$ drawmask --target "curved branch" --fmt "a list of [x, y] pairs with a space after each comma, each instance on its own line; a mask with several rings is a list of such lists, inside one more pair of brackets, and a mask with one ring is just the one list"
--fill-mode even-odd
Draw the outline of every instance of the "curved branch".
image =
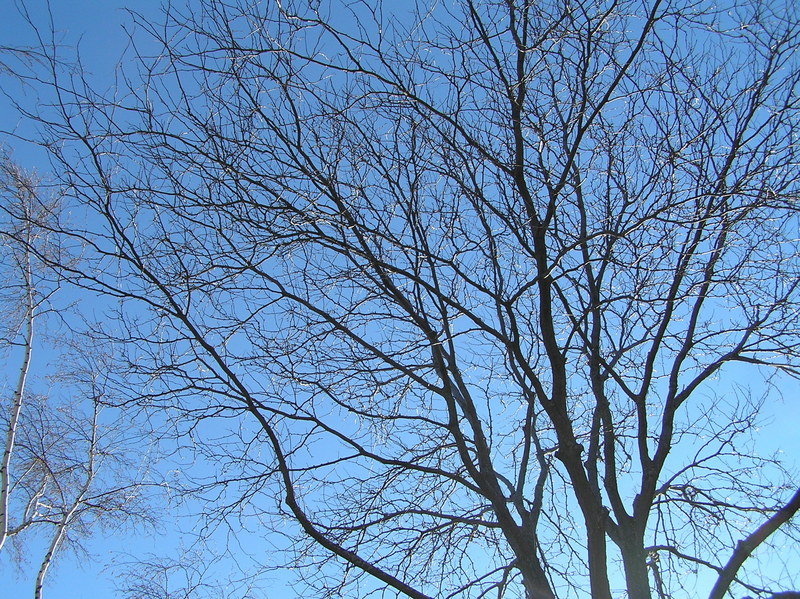
[[722, 569], [717, 581], [710, 594], [708, 599], [722, 599], [728, 590], [738, 571], [745, 561], [755, 550], [761, 544], [782, 525], [791, 519], [800, 509], [800, 487], [792, 498], [770, 518], [760, 526], [744, 540], [738, 542], [736, 548], [727, 563]]

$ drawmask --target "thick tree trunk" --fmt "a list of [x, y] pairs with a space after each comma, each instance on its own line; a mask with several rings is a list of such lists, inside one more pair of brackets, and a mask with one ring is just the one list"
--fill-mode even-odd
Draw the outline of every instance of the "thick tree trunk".
[[652, 599], [650, 584], [647, 566], [647, 556], [643, 544], [643, 536], [637, 533], [634, 533], [624, 540], [620, 547], [624, 566], [628, 596], [632, 599]]

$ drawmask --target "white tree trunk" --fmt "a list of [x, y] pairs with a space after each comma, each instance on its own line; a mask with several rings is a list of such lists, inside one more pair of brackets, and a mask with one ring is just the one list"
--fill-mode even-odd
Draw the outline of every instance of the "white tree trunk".
[[27, 377], [32, 355], [34, 304], [29, 257], [26, 252], [27, 263], [25, 272], [26, 300], [26, 307], [24, 322], [23, 356], [17, 383], [13, 395], [2, 460], [0, 467], [0, 549], [1, 551], [9, 534], [10, 464], [15, 442], [16, 433], [22, 406]]
[[77, 512], [83, 503], [93, 481], [95, 473], [95, 458], [97, 438], [98, 405], [95, 401], [91, 433], [88, 450], [86, 472], [86, 479], [74, 499], [70, 507], [64, 511], [57, 525], [49, 546], [42, 560], [35, 584], [34, 599], [41, 599], [44, 580], [55, 554], [63, 541], [67, 531]]

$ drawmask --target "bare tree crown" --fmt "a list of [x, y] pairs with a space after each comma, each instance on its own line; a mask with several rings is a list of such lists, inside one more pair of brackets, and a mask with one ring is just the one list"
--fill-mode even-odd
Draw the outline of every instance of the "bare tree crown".
[[413, 11], [383, 3], [272, 3], [209, 0], [165, 11], [166, 26], [139, 22], [159, 48], [125, 72], [128, 89], [110, 102], [76, 80], [60, 81], [60, 117], [47, 121], [50, 146], [76, 203], [92, 209], [91, 226], [68, 232], [93, 262], [70, 273], [80, 285], [120, 298], [119, 328], [107, 331], [129, 348], [124, 367], [131, 402], [148, 409], [165, 409], [181, 432], [204, 437], [204, 450], [220, 464], [215, 482], [227, 498], [220, 519], [247, 505], [268, 529], [292, 523], [303, 580], [320, 596], [497, 597], [690, 597], [686, 572], [704, 571], [718, 580], [710, 596], [775, 591], [788, 580], [762, 579], [745, 565], [765, 542], [797, 534], [786, 525], [800, 502], [777, 462], [748, 452], [759, 403], [738, 385], [774, 372], [778, 385], [798, 375], [798, 14], [792, 2], [579, 1], [442, 2]]

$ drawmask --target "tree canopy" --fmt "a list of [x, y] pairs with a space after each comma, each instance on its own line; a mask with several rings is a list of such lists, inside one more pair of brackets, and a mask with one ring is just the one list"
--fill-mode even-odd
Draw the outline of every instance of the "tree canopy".
[[117, 309], [100, 334], [125, 352], [113, 373], [125, 406], [164, 416], [178, 442], [195, 444], [213, 473], [196, 484], [215, 518], [246, 520], [295, 540], [287, 558], [314, 596], [652, 598], [768, 594], [800, 583], [795, 570], [747, 568], [760, 557], [798, 559], [792, 517], [800, 507], [800, 490], [778, 459], [750, 452], [761, 401], [751, 382], [765, 378], [775, 383], [768, 402], [797, 383], [799, 363], [798, 150], [799, 16], [794, 2], [582, 1], [445, 1], [432, 4], [206, 1], [165, 8], [165, 23], [136, 22], [149, 39], [122, 68], [123, 89], [101, 96], [78, 74], [53, 76], [59, 102], [38, 114], [67, 202], [89, 216], [58, 232], [83, 261], [61, 266], [74, 285], [115, 298]]

